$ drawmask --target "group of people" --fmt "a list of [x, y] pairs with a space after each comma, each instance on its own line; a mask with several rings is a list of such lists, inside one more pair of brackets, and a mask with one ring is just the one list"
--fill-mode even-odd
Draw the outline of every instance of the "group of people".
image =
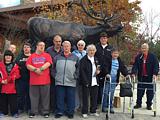
[[[50, 112], [54, 112], [55, 118], [59, 118], [64, 115], [71, 119], [74, 118], [74, 112], [77, 110], [81, 110], [82, 116], [87, 119], [88, 115], [99, 116], [97, 112], [98, 104], [102, 104], [102, 112], [107, 112], [109, 106], [111, 107], [110, 112], [114, 114], [113, 103], [115, 89], [119, 82], [120, 73], [126, 77], [130, 76], [129, 75], [127, 68], [124, 64], [119, 56], [119, 52], [118, 48], [111, 46], [108, 41], [108, 37], [107, 33], [103, 32], [100, 35], [100, 41], [97, 45], [91, 44], [85, 47], [86, 43], [82, 40], [77, 42], [77, 50], [70, 51], [72, 46], [70, 42], [66, 40], [62, 42], [62, 39], [60, 35], [55, 35], [53, 39], [53, 45], [45, 50], [45, 44], [43, 41], [39, 41], [36, 46], [36, 51], [33, 53], [31, 53], [31, 45], [28, 43], [24, 43], [22, 51], [20, 55], [15, 58], [14, 50], [10, 48], [4, 52], [3, 59], [0, 63], [0, 117], [10, 114], [14, 117], [17, 118], [19, 114], [25, 112], [29, 113], [29, 117], [32, 118], [36, 115], [40, 114], [46, 118], [48, 118]], [[158, 61], [157, 57], [153, 54], [149, 52], [149, 47], [147, 43], [143, 43], [141, 47], [141, 53], [139, 53], [135, 59], [132, 70], [131, 75], [134, 76], [138, 73], [138, 81], [143, 82], [147, 82], [151, 83], [153, 79], [157, 80], [158, 70]], [[153, 85], [149, 84], [144, 85], [143, 83], [138, 84], [138, 88], [144, 88], [142, 89], [138, 89], [137, 96], [137, 103], [134, 108], [138, 108], [142, 107], [142, 98], [146, 88], [147, 90], [147, 109], [151, 111], [152, 100], [154, 95], [153, 90]], [[111, 77], [111, 82], [115, 84], [113, 84], [105, 82], [105, 89], [103, 91], [105, 78], [108, 73]], [[111, 92], [110, 105], [109, 100], [108, 91], [111, 90]], [[111, 84], [111, 88], [110, 90], [109, 86]]]

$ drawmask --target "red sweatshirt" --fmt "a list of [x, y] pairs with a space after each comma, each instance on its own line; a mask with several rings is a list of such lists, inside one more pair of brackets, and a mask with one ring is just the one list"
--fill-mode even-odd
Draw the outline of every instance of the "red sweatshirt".
[[11, 71], [9, 75], [7, 73], [5, 64], [2, 62], [0, 62], [0, 71], [1, 75], [0, 82], [1, 84], [2, 80], [6, 80], [6, 78], [8, 83], [6, 84], [2, 84], [2, 88], [1, 93], [11, 94], [16, 93], [15, 80], [19, 78], [20, 78], [20, 74], [18, 65], [16, 63], [14, 66]]
[[[51, 56], [47, 53], [44, 53], [46, 52], [40, 54], [34, 53], [30, 56], [26, 62], [26, 65], [31, 65], [37, 68], [39, 68], [45, 64], [47, 62], [51, 63], [52, 65], [52, 60]], [[30, 71], [30, 85], [46, 85], [50, 84], [50, 71], [48, 67], [47, 69], [46, 69], [39, 75], [36, 73], [32, 71]]]

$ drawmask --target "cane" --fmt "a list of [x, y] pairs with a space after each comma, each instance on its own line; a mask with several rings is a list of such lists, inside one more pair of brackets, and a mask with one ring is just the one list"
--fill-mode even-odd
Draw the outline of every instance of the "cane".
[[109, 81], [109, 91], [108, 104], [108, 110], [106, 116], [106, 120], [110, 120], [110, 111], [111, 107], [110, 104], [111, 100], [110, 102], [111, 94], [111, 77], [108, 73], [105, 77], [105, 81], [106, 81], [108, 77]]

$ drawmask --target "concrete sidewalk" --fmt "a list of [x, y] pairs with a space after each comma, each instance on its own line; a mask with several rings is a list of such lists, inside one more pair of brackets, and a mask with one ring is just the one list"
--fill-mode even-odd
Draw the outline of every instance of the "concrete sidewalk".
[[[153, 116], [154, 114], [152, 110], [146, 110], [146, 106], [145, 101], [146, 103], [146, 97], [144, 96], [143, 100], [143, 104], [141, 109], [135, 109], [134, 112], [134, 120], [160, 120], [160, 101], [159, 103], [160, 95], [160, 83], [157, 83], [157, 93], [156, 91], [157, 99], [157, 112], [156, 110], [157, 116], [155, 117]], [[126, 106], [125, 109], [125, 113], [121, 112], [123, 111], [123, 98], [121, 98], [121, 108], [115, 108], [115, 114], [111, 114], [111, 120], [131, 120], [131, 116], [129, 112], [130, 111], [128, 105], [129, 107], [129, 98], [126, 98], [125, 101], [126, 104], [124, 105]], [[28, 118], [28, 115], [24, 114], [23, 114], [18, 117], [20, 118], [14, 118], [6, 116], [2, 118], [0, 118], [0, 120], [32, 120], [30, 119], [35, 120], [45, 120], [43, 119], [50, 120], [68, 120], [68, 118], [64, 116], [64, 117], [57, 119], [55, 119], [53, 115], [49, 115], [51, 116], [48, 118], [43, 118], [43, 116], [35, 116], [35, 118]], [[105, 120], [105, 113], [101, 113], [99, 108], [98, 113], [99, 111], [100, 115], [99, 117], [89, 116], [90, 117], [86, 119], [89, 120]], [[72, 120], [83, 120], [85, 119], [81, 117], [81, 113], [77, 112]], [[136, 101], [136, 89], [134, 92], [134, 105]], [[119, 90], [116, 90], [115, 95], [117, 95], [119, 94]]]
[[[147, 114], [141, 111], [140, 113], [136, 113], [135, 116], [135, 117], [136, 118], [132, 119], [129, 113], [124, 113], [118, 112], [113, 115], [113, 114], [110, 116], [111, 120], [160, 120], [160, 116], [153, 117], [153, 115], [151, 114]], [[6, 117], [0, 118], [0, 120], [45, 120], [43, 119], [50, 120], [69, 120], [68, 118], [64, 116], [64, 117], [56, 119], [55, 119], [53, 115], [49, 115], [51, 116], [48, 118], [43, 118], [43, 116], [35, 116], [35, 118], [28, 118], [28, 116], [23, 114], [24, 115], [20, 115], [19, 118]], [[86, 119], [89, 120], [106, 120], [105, 117], [106, 114], [104, 113], [100, 113], [100, 116], [98, 117], [90, 116]], [[83, 118], [79, 115], [79, 114], [76, 113], [76, 114], [72, 120], [87, 120]]]

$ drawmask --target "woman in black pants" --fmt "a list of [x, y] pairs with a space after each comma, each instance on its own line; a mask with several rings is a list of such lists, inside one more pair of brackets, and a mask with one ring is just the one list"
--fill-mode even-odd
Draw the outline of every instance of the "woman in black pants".
[[100, 71], [97, 59], [95, 57], [96, 47], [92, 44], [87, 46], [87, 55], [83, 57], [80, 61], [80, 68], [79, 70], [80, 74], [79, 79], [80, 77], [80, 83], [82, 86], [82, 116], [85, 118], [89, 117], [88, 116], [88, 100], [90, 94], [90, 115], [98, 116], [100, 115], [96, 112], [97, 104], [98, 88], [99, 83], [97, 78], [96, 77], [100, 72]]

